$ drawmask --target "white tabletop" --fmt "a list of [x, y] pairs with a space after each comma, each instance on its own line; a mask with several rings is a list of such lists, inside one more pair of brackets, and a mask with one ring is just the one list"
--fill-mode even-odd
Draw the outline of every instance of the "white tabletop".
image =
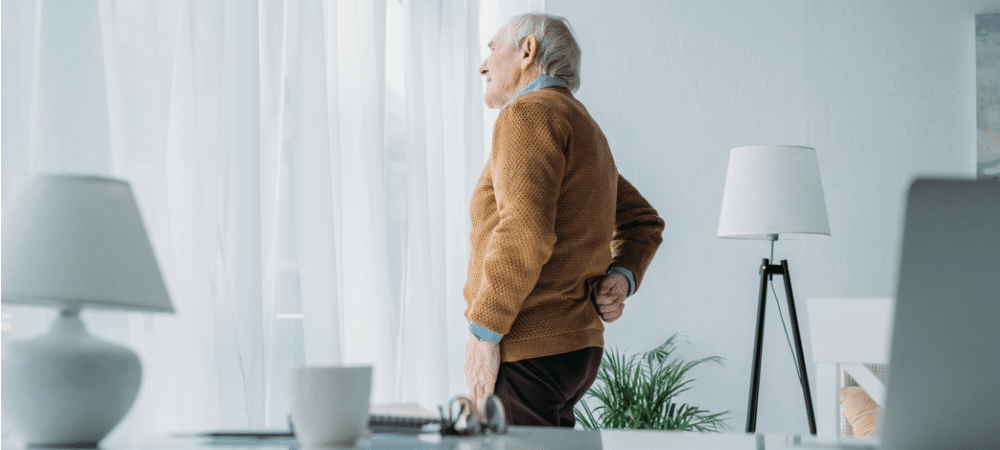
[[[360, 439], [354, 448], [372, 450], [390, 449], [396, 450], [618, 450], [653, 449], [690, 450], [770, 450], [795, 449], [802, 450], [839, 449], [876, 449], [878, 441], [861, 439], [842, 441], [840, 446], [819, 442], [813, 436], [781, 435], [754, 435], [739, 433], [703, 433], [627, 430], [582, 431], [558, 428], [526, 427], [511, 427], [507, 435], [499, 436], [459, 437], [442, 437], [436, 434], [405, 435], [378, 434]], [[220, 450], [233, 449], [296, 450], [301, 448], [294, 439], [215, 439], [158, 435], [124, 442], [103, 442], [101, 450]], [[17, 447], [9, 442], [4, 442], [4, 449]]]

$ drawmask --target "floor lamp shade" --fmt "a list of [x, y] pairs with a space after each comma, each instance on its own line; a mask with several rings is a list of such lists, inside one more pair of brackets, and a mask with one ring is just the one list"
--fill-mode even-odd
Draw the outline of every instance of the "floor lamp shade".
[[769, 239], [774, 235], [830, 235], [829, 226], [821, 182], [816, 152], [813, 148], [794, 146], [752, 146], [732, 149], [730, 155], [721, 214], [717, 233], [717, 237], [753, 239]]
[[37, 175], [20, 180], [2, 210], [2, 302], [54, 306], [61, 310], [48, 332], [37, 338], [3, 343], [2, 362], [2, 410], [6, 427], [10, 425], [16, 438], [33, 447], [95, 447], [121, 420], [133, 404], [141, 383], [141, 364], [137, 354], [129, 348], [90, 336], [79, 316], [80, 308], [93, 306], [111, 309], [174, 312], [129, 184], [122, 181], [95, 177], [59, 175]]

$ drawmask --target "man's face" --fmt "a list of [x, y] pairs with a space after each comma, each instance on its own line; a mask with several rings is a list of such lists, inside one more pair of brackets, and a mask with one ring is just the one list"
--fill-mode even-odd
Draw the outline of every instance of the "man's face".
[[490, 55], [483, 63], [479, 70], [482, 75], [486, 77], [487, 85], [484, 100], [488, 107], [494, 109], [499, 109], [515, 94], [515, 90], [520, 80], [522, 72], [520, 65], [519, 50], [510, 47], [507, 33], [509, 26], [505, 25], [497, 33], [489, 43]]

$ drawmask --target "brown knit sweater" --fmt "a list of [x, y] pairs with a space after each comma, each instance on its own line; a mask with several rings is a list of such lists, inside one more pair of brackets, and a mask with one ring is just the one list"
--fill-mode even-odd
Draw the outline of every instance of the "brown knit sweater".
[[522, 94], [502, 110], [495, 125], [492, 153], [472, 195], [470, 212], [472, 222], [470, 263], [464, 294], [468, 305], [466, 318], [504, 336], [500, 344], [502, 362], [559, 354], [594, 346], [603, 347], [603, 325], [589, 294], [593, 285], [613, 263], [633, 271], [637, 287], [660, 242], [664, 224], [655, 211], [625, 179], [619, 176], [604, 134], [580, 102], [565, 88], [553, 87]]

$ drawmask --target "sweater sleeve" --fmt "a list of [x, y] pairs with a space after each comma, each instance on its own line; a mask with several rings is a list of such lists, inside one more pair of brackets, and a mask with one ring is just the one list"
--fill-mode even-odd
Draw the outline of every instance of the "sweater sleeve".
[[626, 179], [619, 174], [618, 180], [616, 214], [616, 228], [611, 240], [612, 260], [612, 266], [621, 266], [632, 271], [635, 278], [634, 292], [641, 284], [643, 276], [655, 253], [662, 241], [662, 234], [665, 224], [656, 211]]
[[543, 266], [551, 257], [556, 239], [555, 229], [556, 209], [565, 167], [565, 147], [569, 133], [569, 124], [552, 114], [545, 106], [531, 102], [518, 102], [510, 105], [502, 110], [495, 126], [493, 148], [488, 164], [492, 179], [499, 220], [488, 241], [478, 295], [471, 303], [467, 316], [470, 321], [499, 334], [507, 334], [524, 301], [536, 285]]

